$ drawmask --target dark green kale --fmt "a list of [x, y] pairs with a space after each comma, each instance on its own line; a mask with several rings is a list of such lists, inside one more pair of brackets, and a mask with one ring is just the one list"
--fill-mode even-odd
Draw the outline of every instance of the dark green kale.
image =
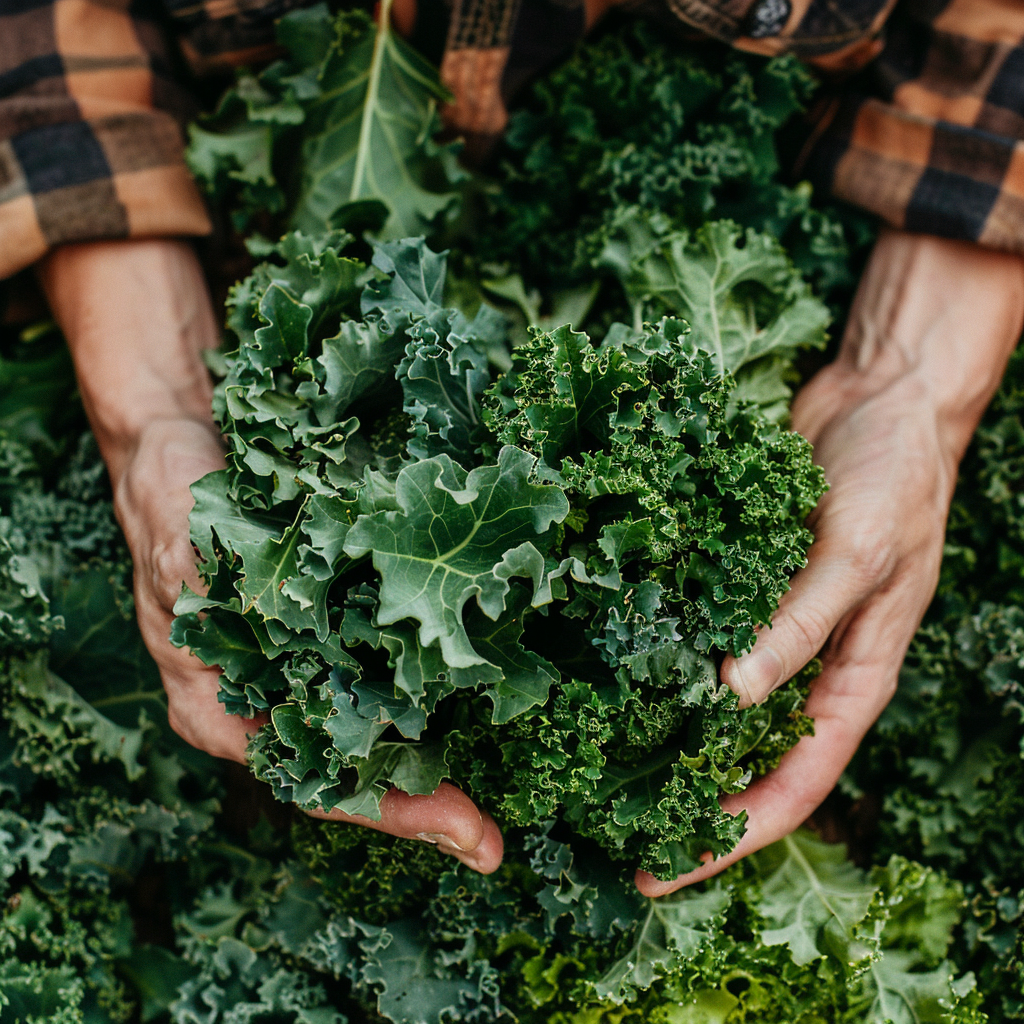
[[[488, 212], [469, 245], [480, 263], [501, 265], [551, 302], [569, 288], [590, 289], [606, 231], [626, 211], [665, 217], [678, 230], [694, 231], [707, 221], [726, 217], [780, 240], [793, 260], [823, 296], [841, 295], [855, 284], [855, 256], [871, 234], [854, 214], [814, 206], [809, 185], [786, 186], [776, 134], [808, 101], [816, 87], [812, 75], [791, 55], [768, 60], [744, 55], [708, 40], [689, 45], [667, 37], [664, 27], [638, 19], [613, 18], [570, 59], [533, 86], [512, 117], [491, 171], [499, 187], [490, 190]], [[598, 303], [615, 307], [616, 299], [609, 293]]]
[[[347, 834], [318, 823], [297, 824], [294, 847], [310, 873], [290, 874], [340, 908], [325, 930], [335, 938], [304, 947], [361, 983], [374, 976], [378, 1010], [389, 1020], [433, 1024], [443, 998], [455, 1019], [562, 1024], [676, 1024], [690, 1021], [865, 1022], [926, 1020], [982, 1024], [972, 977], [960, 977], [947, 957], [951, 936], [966, 907], [961, 888], [937, 872], [897, 857], [867, 873], [844, 859], [843, 850], [802, 831], [731, 870], [714, 884], [655, 901], [641, 900], [624, 872], [585, 840], [557, 838], [550, 824], [539, 832], [511, 832], [504, 866], [487, 879], [459, 869], [445, 871], [444, 860], [394, 857], [394, 841], [372, 833]], [[383, 944], [366, 939], [391, 934], [402, 953], [419, 957], [415, 976], [431, 999], [421, 1008], [394, 1002], [394, 985], [410, 976], [409, 968], [375, 961]], [[341, 925], [347, 910], [364, 905], [364, 887], [390, 914], [379, 930]], [[360, 947], [369, 954], [370, 970], [356, 968]], [[352, 903], [333, 895], [336, 881]], [[473, 986], [487, 975], [493, 988]]]
[[[235, 713], [269, 712], [271, 720], [252, 747], [256, 770], [286, 801], [375, 815], [388, 786], [429, 794], [446, 778], [462, 783], [511, 822], [531, 823], [559, 812], [610, 849], [664, 875], [691, 867], [705, 850], [726, 851], [742, 834], [742, 821], [722, 814], [716, 797], [745, 786], [757, 743], [770, 734], [777, 753], [809, 730], [792, 696], [780, 695], [749, 729], [732, 695], [718, 685], [711, 651], [743, 652], [769, 618], [812, 539], [802, 523], [824, 487], [805, 440], [767, 423], [745, 402], [731, 403], [734, 346], [714, 356], [683, 322], [671, 319], [637, 330], [619, 325], [600, 346], [567, 328], [533, 337], [501, 376], [487, 356], [501, 346], [502, 322], [486, 305], [472, 319], [444, 305], [445, 260], [412, 240], [377, 246], [373, 269], [340, 254], [345, 236], [315, 240], [294, 233], [233, 294], [229, 321], [238, 339], [214, 405], [230, 447], [229, 468], [197, 484], [192, 536], [210, 586], [208, 596], [183, 595], [174, 638], [224, 673], [222, 701]], [[798, 328], [778, 327], [764, 345], [766, 354], [786, 353]], [[808, 298], [798, 288], [777, 301], [778, 322]]]
[[[179, 785], [203, 757], [170, 738], [161, 682], [137, 632], [129, 593], [127, 553], [114, 519], [105, 471], [74, 395], [74, 377], [61, 339], [44, 330], [5, 348], [0, 370], [0, 832], [0, 1021], [111, 1024], [152, 1017], [154, 972], [142, 963], [147, 957], [133, 925], [132, 887], [148, 864], [181, 862], [211, 822], [210, 784], [196, 776]], [[175, 954], [163, 951], [158, 972], [171, 995], [159, 1007], [163, 1011], [190, 970]]]
[[971, 914], [957, 959], [975, 969], [992, 1019], [1019, 1019], [1024, 1012], [1019, 936], [1024, 933], [1024, 586], [1024, 500], [1020, 484], [1024, 476], [1024, 352], [1012, 357], [1005, 379], [966, 456], [950, 516], [945, 557], [938, 592], [906, 657], [897, 693], [850, 769], [849, 788], [864, 801], [878, 800], [881, 806], [874, 846], [882, 856], [897, 851], [946, 870], [962, 881], [970, 899]]
[[[281, 21], [289, 58], [241, 85], [223, 107], [218, 137], [196, 135], [217, 187], [241, 190], [250, 214], [268, 201], [317, 232], [254, 246], [269, 260], [233, 292], [231, 324], [239, 348], [225, 357], [217, 411], [230, 445], [228, 469], [197, 485], [196, 541], [210, 578], [210, 594], [184, 598], [176, 635], [221, 668], [228, 710], [274, 709], [254, 748], [257, 770], [293, 801], [368, 810], [388, 783], [425, 791], [449, 774], [496, 812], [506, 829], [505, 863], [492, 877], [477, 876], [425, 845], [307, 819], [259, 799], [248, 776], [188, 750], [168, 732], [160, 682], [133, 623], [125, 560], [94, 445], [83, 433], [65, 354], [0, 360], [0, 1024], [242, 1024], [259, 1020], [300, 1024], [913, 1024], [981, 1024], [1024, 1016], [1020, 818], [1022, 479], [1020, 358], [965, 464], [939, 596], [910, 656], [900, 692], [848, 781], [885, 798], [869, 870], [808, 832], [797, 832], [705, 885], [656, 901], [642, 900], [630, 881], [637, 861], [676, 871], [705, 849], [730, 846], [742, 824], [718, 814], [715, 795], [772, 766], [811, 724], [799, 711], [813, 671], [743, 715], [715, 683], [715, 661], [768, 616], [808, 541], [801, 519], [821, 486], [803, 441], [782, 431], [793, 353], [821, 342], [825, 318], [775, 242], [727, 223], [705, 225], [701, 204], [786, 240], [821, 284], [849, 272], [803, 194], [776, 185], [772, 135], [803, 89], [796, 65], [677, 50], [638, 35], [613, 53], [607, 35], [568, 67], [592, 73], [591, 106], [625, 110], [623, 136], [653, 110], [687, 116], [663, 119], [669, 178], [659, 187], [654, 150], [622, 148], [601, 173], [626, 221], [594, 217], [597, 242], [624, 289], [620, 323], [598, 343], [534, 312], [539, 332], [517, 353], [507, 351], [503, 325], [466, 280], [445, 283], [444, 261], [416, 243], [378, 247], [373, 268], [345, 255], [348, 239], [325, 226], [397, 230], [370, 183], [375, 154], [350, 147], [353, 110], [369, 138], [398, 108], [320, 92], [325, 73], [340, 87], [368, 68], [392, 100], [402, 43], [344, 14], [337, 45], [327, 15], [316, 9]], [[426, 132], [410, 137], [414, 231], [445, 220], [451, 181]], [[343, 154], [329, 195], [286, 156], [302, 147], [309, 165], [325, 157], [324, 139]], [[584, 117], [588, 98], [577, 83], [572, 104], [554, 91], [550, 119]], [[414, 81], [411, 124], [428, 124], [433, 80]], [[607, 132], [575, 164], [576, 181], [607, 145]], [[575, 273], [575, 244], [543, 260]], [[594, 292], [583, 268], [576, 309]], [[806, 264], [802, 237], [824, 247]]]
[[[305, 819], [239, 831], [229, 820], [253, 795], [209, 761], [172, 746], [159, 729], [159, 696], [125, 666], [104, 674], [117, 644], [131, 651], [138, 633], [117, 596], [88, 565], [78, 568], [90, 601], [57, 603], [65, 625], [50, 632], [49, 648], [26, 648], [6, 665], [24, 679], [25, 652], [62, 669], [67, 700], [34, 717], [21, 690], [6, 693], [0, 739], [0, 1020], [5, 1024], [118, 1024], [131, 1020], [216, 1024], [259, 1018], [302, 1024], [446, 1024], [451, 1020], [537, 1024], [675, 1023], [698, 1011], [710, 1020], [792, 1021], [914, 1019], [978, 1024], [970, 978], [957, 979], [945, 957], [951, 931], [964, 910], [960, 890], [940, 874], [898, 861], [867, 876], [844, 860], [840, 849], [799, 834], [705, 889], [653, 902], [641, 899], [629, 883], [633, 865], [613, 863], [599, 848], [558, 825], [508, 832], [505, 865], [487, 879], [454, 865], [431, 847]], [[135, 761], [93, 743], [106, 716], [131, 719], [143, 708], [153, 715]], [[40, 745], [18, 748], [10, 740], [59, 721], [64, 746], [89, 754], [58, 761]], [[154, 930], [153, 914], [166, 915], [165, 931]], [[19, 532], [33, 535], [31, 516]]]
[[[383, 238], [418, 235], [442, 222], [458, 203], [458, 183], [466, 176], [456, 164], [456, 147], [433, 142], [439, 126], [437, 106], [447, 95], [438, 83], [436, 70], [390, 27], [390, 0], [383, 0], [376, 26], [362, 9], [333, 15], [324, 3], [285, 14], [277, 24], [278, 40], [287, 55], [256, 75], [245, 72], [223, 96], [215, 114], [190, 127], [189, 166], [197, 178], [217, 200], [230, 205], [236, 229], [259, 228], [276, 236], [287, 226], [315, 235], [333, 228], [372, 228]], [[271, 228], [268, 218], [281, 222]]]
[[[225, 812], [252, 799], [237, 780], [160, 734], [160, 698], [149, 672], [112, 659], [119, 646], [129, 652], [138, 640], [122, 587], [73, 551], [41, 563], [68, 565], [90, 600], [59, 599], [42, 584], [65, 627], [8, 650], [4, 660], [18, 687], [5, 691], [0, 738], [0, 1021], [88, 1024], [169, 1018], [176, 1024], [213, 1024], [255, 1018], [314, 1024], [445, 1024], [452, 1019], [533, 1024], [676, 1024], [696, 1020], [774, 1024], [929, 1020], [953, 1024], [1015, 1019], [1020, 992], [1019, 902], [1000, 884], [1014, 880], [1011, 808], [985, 803], [992, 788], [979, 778], [951, 807], [968, 815], [957, 824], [971, 853], [983, 854], [994, 830], [977, 843], [962, 822], [988, 815], [1001, 821], [1009, 839], [976, 862], [950, 860], [967, 885], [898, 857], [867, 872], [852, 865], [838, 848], [801, 832], [737, 866], [715, 883], [658, 901], [642, 900], [631, 885], [632, 863], [615, 861], [566, 821], [508, 830], [503, 868], [486, 879], [452, 864], [430, 847], [310, 820], [238, 831]], [[1012, 615], [981, 614], [954, 674], [970, 663], [1014, 723]], [[60, 700], [40, 715], [23, 688], [33, 662], [67, 682]], [[137, 759], [95, 743], [103, 720], [134, 722], [144, 733]], [[966, 477], [958, 516], [983, 525], [985, 493]], [[50, 519], [10, 517], [17, 535], [53, 545]], [[19, 737], [43, 736], [55, 721], [72, 756], [61, 760], [42, 744], [18, 747]], [[771, 729], [769, 706], [751, 712], [744, 722], [746, 747]], [[954, 594], [965, 559], [951, 547], [942, 593]], [[168, 900], [166, 932], [151, 933], [153, 888]], [[1009, 387], [985, 430], [1016, 414]], [[647, 724], [651, 735], [671, 727], [671, 715], [651, 706]], [[1000, 476], [994, 461], [971, 455], [965, 469]], [[1001, 554], [980, 552], [978, 586]], [[111, 507], [92, 491], [97, 525]], [[784, 693], [783, 713], [799, 706], [799, 693]], [[22, 456], [19, 480], [39, 477]], [[751, 756], [778, 756], [761, 742]], [[1012, 475], [1015, 448], [1003, 448]], [[921, 743], [932, 742], [923, 717]]]

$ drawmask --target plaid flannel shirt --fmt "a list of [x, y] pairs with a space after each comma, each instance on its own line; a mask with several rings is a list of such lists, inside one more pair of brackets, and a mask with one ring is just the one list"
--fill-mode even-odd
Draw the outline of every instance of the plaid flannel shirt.
[[[1024, 253], [1024, 0], [626, 0], [742, 49], [765, 54], [792, 52], [842, 83], [823, 104], [797, 170], [824, 190], [873, 212], [896, 226]], [[187, 65], [199, 72], [272, 55], [272, 20], [304, 0], [0, 0], [0, 278], [25, 267], [59, 243], [104, 238], [206, 234], [208, 214], [182, 160], [183, 124], [193, 110], [181, 82]], [[617, 0], [419, 0], [418, 22], [449, 20], [440, 72], [455, 99], [445, 112], [450, 125], [476, 143], [491, 141], [505, 126], [508, 99], [533, 73], [569, 52], [588, 26]]]

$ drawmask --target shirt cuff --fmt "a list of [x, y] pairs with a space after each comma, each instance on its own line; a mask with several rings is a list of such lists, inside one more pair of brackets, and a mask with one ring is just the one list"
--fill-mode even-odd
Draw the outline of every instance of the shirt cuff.
[[[191, 236], [208, 234], [211, 228], [204, 202], [182, 159], [183, 141], [179, 125], [169, 113], [154, 109], [112, 113], [75, 120], [46, 120], [36, 108], [25, 116], [35, 125], [0, 142], [0, 277], [8, 277], [39, 259], [53, 246], [71, 242], [156, 236]], [[22, 101], [15, 97], [6, 103], [32, 102], [38, 108], [39, 99]]]
[[880, 216], [891, 225], [905, 230], [976, 242], [988, 247], [1024, 253], [1024, 143], [1012, 136], [910, 112], [874, 98], [850, 97], [835, 101], [824, 117], [803, 169], [817, 187]]

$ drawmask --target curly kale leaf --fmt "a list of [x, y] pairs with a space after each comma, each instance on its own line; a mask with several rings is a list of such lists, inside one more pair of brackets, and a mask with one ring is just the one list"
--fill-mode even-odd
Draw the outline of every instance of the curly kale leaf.
[[[487, 805], [505, 827], [524, 826], [559, 815], [580, 835], [596, 842], [611, 856], [668, 878], [693, 868], [706, 850], [727, 852], [743, 833], [743, 820], [722, 814], [718, 801], [722, 793], [741, 790], [750, 779], [751, 755], [768, 739], [769, 762], [755, 766], [767, 770], [812, 724], [798, 710], [806, 691], [796, 686], [781, 689], [753, 713], [736, 713], [735, 697], [717, 688], [713, 665], [691, 650], [686, 675], [659, 688], [643, 687], [634, 695], [623, 684], [599, 686], [575, 680], [562, 682], [543, 707], [514, 719], [498, 731], [483, 708], [477, 709], [477, 723], [452, 735], [451, 764], [459, 766], [458, 780]], [[488, 749], [487, 738], [497, 733], [496, 749]]]
[[726, 221], [707, 222], [691, 237], [686, 233], [661, 234], [655, 228], [646, 246], [639, 237], [645, 223], [637, 211], [624, 211], [619, 222], [634, 237], [625, 239], [625, 251], [620, 253], [613, 229], [603, 258], [621, 268], [625, 285], [638, 303], [655, 302], [687, 320], [691, 327], [693, 344], [712, 355], [716, 371], [737, 374], [745, 365], [772, 353], [791, 358], [798, 349], [809, 345], [824, 346], [828, 312], [794, 269], [782, 247], [774, 238]]
[[347, 1024], [348, 1018], [334, 1008], [325, 988], [304, 971], [289, 969], [275, 953], [259, 953], [235, 938], [225, 937], [212, 947], [197, 946], [193, 958], [199, 968], [198, 974], [182, 984], [176, 999], [169, 1007], [173, 1024], [208, 1024], [258, 1018], [271, 1018], [287, 1024]]
[[[809, 445], [798, 435], [778, 432], [754, 416], [726, 419], [732, 381], [715, 373], [707, 356], [690, 348], [685, 325], [669, 318], [647, 332], [611, 335], [600, 347], [568, 328], [536, 336], [515, 352], [512, 373], [492, 389], [487, 421], [499, 440], [531, 450], [541, 459], [540, 474], [564, 487], [573, 507], [565, 524], [591, 546], [578, 545], [600, 589], [623, 579], [640, 585], [653, 570], [670, 609], [685, 623], [684, 634], [703, 651], [712, 645], [742, 651], [752, 642], [754, 626], [768, 622], [792, 572], [803, 563], [810, 536], [802, 522], [823, 491], [823, 475], [810, 461]], [[623, 623], [630, 615], [624, 607], [613, 614]], [[591, 595], [591, 599], [605, 604], [608, 595]], [[575, 549], [568, 542], [564, 554], [572, 555]]]
[[[719, 691], [709, 664], [701, 682], [691, 681], [683, 693], [642, 691], [633, 697], [616, 690], [606, 694], [577, 680], [562, 686], [541, 714], [511, 723], [502, 738], [501, 764], [494, 768], [509, 790], [499, 805], [512, 823], [526, 825], [561, 811], [579, 834], [594, 840], [617, 858], [628, 860], [666, 878], [695, 868], [705, 850], [725, 852], [742, 836], [743, 819], [721, 814], [718, 796], [743, 788], [750, 776], [735, 763], [740, 725], [734, 698]], [[496, 778], [488, 789], [501, 785]]]
[[843, 847], [825, 844], [809, 833], [796, 832], [762, 854], [764, 877], [758, 911], [765, 922], [760, 938], [767, 946], [786, 944], [795, 963], [805, 965], [829, 952], [853, 968], [872, 953], [872, 947], [857, 937], [856, 926], [864, 920], [877, 891], [867, 878], [847, 860]]
[[741, 835], [743, 822], [721, 813], [716, 799], [747, 784], [753, 748], [769, 737], [775, 759], [807, 729], [789, 697], [785, 713], [758, 709], [748, 729], [717, 684], [709, 649], [744, 650], [770, 615], [811, 540], [801, 522], [822, 490], [806, 441], [770, 426], [746, 409], [727, 416], [732, 383], [689, 338], [685, 323], [669, 319], [643, 330], [618, 329], [599, 346], [565, 326], [516, 350], [510, 373], [500, 378], [484, 354], [500, 335], [487, 312], [470, 319], [443, 306], [445, 263], [416, 239], [378, 245], [370, 272], [321, 243], [293, 234], [234, 292], [231, 319], [240, 346], [226, 357], [217, 410], [236, 450], [227, 470], [194, 487], [193, 535], [210, 587], [207, 596], [183, 595], [173, 638], [222, 670], [222, 700], [233, 713], [271, 713], [253, 748], [255, 768], [283, 800], [378, 816], [377, 802], [390, 785], [423, 794], [451, 776], [524, 825], [561, 812], [585, 835], [663, 875], [691, 868], [706, 849], [724, 853]]
[[751, 402], [772, 420], [782, 420], [788, 413], [792, 359], [802, 348], [824, 348], [830, 315], [826, 306], [816, 298], [775, 237], [726, 221], [707, 222], [694, 233], [674, 230], [667, 220], [648, 219], [637, 209], [620, 211], [607, 231], [600, 262], [617, 274], [631, 303], [634, 323], [666, 314], [684, 318], [691, 326], [690, 345], [710, 354], [716, 371], [733, 373], [738, 385], [732, 402]]
[[[8, 717], [17, 746], [15, 755], [21, 763], [32, 765], [37, 773], [65, 782], [77, 774], [79, 757], [83, 754], [92, 761], [114, 760], [123, 763], [128, 779], [138, 778], [145, 770], [139, 759], [146, 736], [147, 719], [143, 717], [137, 726], [125, 728], [112, 720], [51, 670], [44, 654], [31, 659], [12, 659], [5, 668], [0, 690], [9, 704]], [[162, 710], [162, 691], [155, 699], [156, 709]], [[102, 696], [94, 693], [93, 700], [102, 706]]]
[[647, 900], [646, 914], [640, 916], [634, 926], [631, 946], [623, 957], [616, 961], [594, 985], [594, 993], [599, 998], [621, 1003], [635, 999], [639, 993], [649, 988], [658, 977], [664, 975], [678, 960], [695, 957], [714, 940], [724, 921], [724, 914], [731, 901], [731, 894], [723, 888], [713, 888], [701, 893], [682, 892], [657, 900]]
[[[522, 279], [528, 292], [538, 288], [549, 302], [573, 286], [587, 294], [595, 280], [594, 265], [607, 226], [624, 207], [667, 218], [675, 228], [693, 231], [709, 220], [726, 217], [780, 240], [821, 294], [837, 298], [856, 283], [856, 253], [872, 235], [865, 218], [835, 209], [823, 210], [806, 182], [791, 187], [780, 182], [777, 132], [810, 100], [815, 84], [805, 68], [790, 55], [765, 61], [706, 41], [683, 45], [643, 19], [610, 18], [577, 49], [574, 56], [535, 84], [512, 116], [493, 170], [501, 187], [489, 193], [489, 216], [470, 245], [482, 262], [501, 262]], [[595, 314], [622, 318], [614, 286], [602, 288]]]
[[0, 536], [0, 644], [3, 648], [15, 650], [42, 646], [54, 628], [59, 628], [60, 622], [51, 616], [50, 605], [40, 574], [40, 568], [31, 557], [19, 556], [6, 538]]
[[396, 481], [397, 510], [362, 516], [347, 534], [344, 550], [354, 558], [370, 553], [381, 578], [380, 606], [376, 617], [383, 626], [409, 617], [420, 623], [420, 639], [424, 647], [439, 642], [445, 662], [455, 669], [485, 662], [473, 648], [462, 621], [463, 607], [472, 596], [487, 616], [496, 621], [504, 610], [510, 577], [524, 576], [533, 581], [535, 597], [546, 579], [544, 557], [532, 541], [565, 517], [569, 506], [557, 487], [528, 483], [535, 460], [518, 448], [504, 447], [495, 466], [478, 466], [468, 474], [444, 455], [403, 467]]

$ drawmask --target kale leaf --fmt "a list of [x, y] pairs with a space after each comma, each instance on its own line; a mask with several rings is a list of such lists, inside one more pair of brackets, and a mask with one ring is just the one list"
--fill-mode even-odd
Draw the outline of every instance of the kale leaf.
[[746, 785], [752, 746], [771, 733], [780, 751], [808, 730], [793, 700], [783, 695], [757, 715], [771, 722], [756, 736], [717, 682], [709, 651], [743, 652], [769, 617], [812, 540], [802, 522], [824, 488], [805, 441], [766, 422], [746, 403], [730, 406], [733, 379], [683, 321], [668, 319], [640, 330], [616, 328], [600, 346], [567, 327], [533, 336], [501, 375], [487, 357], [501, 337], [494, 313], [484, 306], [473, 318], [443, 305], [445, 261], [416, 240], [379, 244], [371, 268], [344, 255], [345, 235], [316, 239], [294, 232], [232, 294], [229, 319], [239, 344], [226, 355], [215, 408], [230, 445], [229, 468], [196, 485], [192, 535], [210, 591], [182, 596], [173, 639], [223, 671], [222, 701], [235, 713], [270, 712], [271, 721], [254, 743], [254, 765], [284, 800], [378, 816], [377, 802], [390, 785], [428, 794], [446, 777], [461, 783], [516, 823], [563, 812], [584, 834], [662, 874], [685, 870], [708, 848], [721, 853], [737, 841], [743, 823], [720, 812], [716, 797]]

